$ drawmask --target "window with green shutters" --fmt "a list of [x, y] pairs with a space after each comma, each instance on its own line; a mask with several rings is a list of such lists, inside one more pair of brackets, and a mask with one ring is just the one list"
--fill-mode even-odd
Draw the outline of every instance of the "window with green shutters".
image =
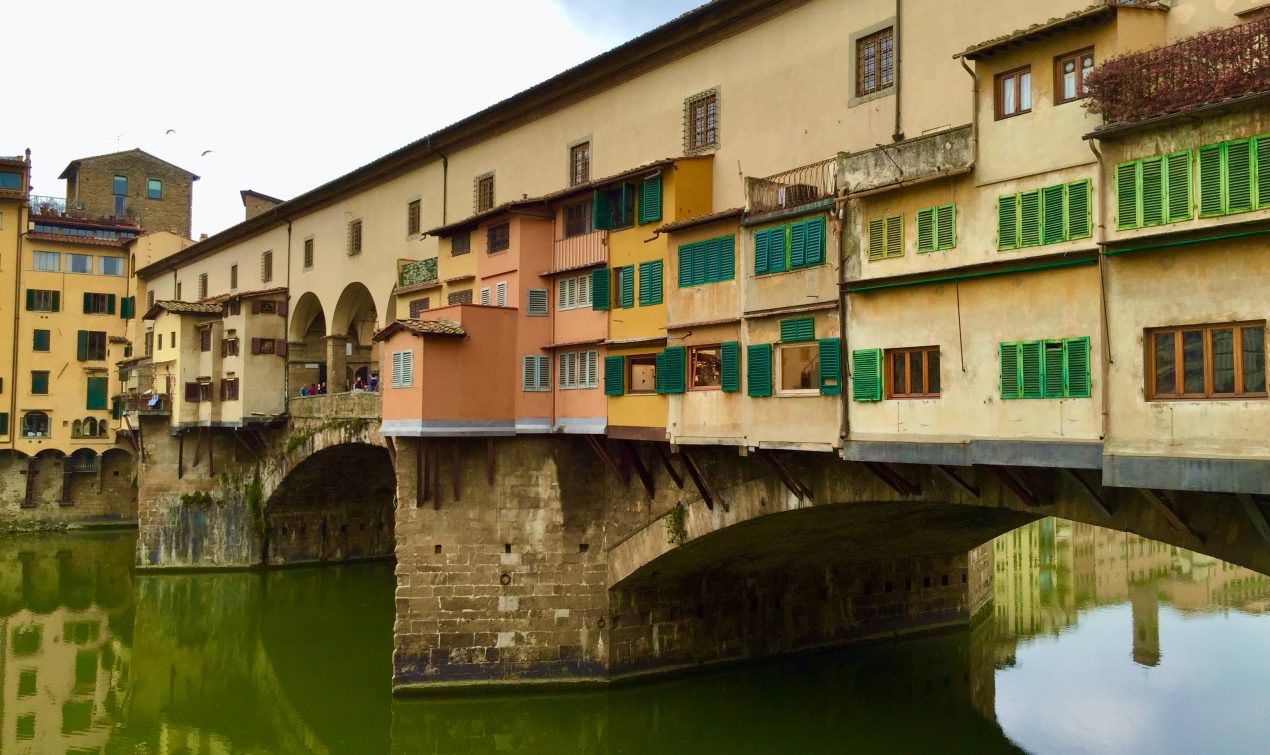
[[780, 226], [760, 230], [754, 232], [755, 254], [755, 274], [760, 275], [817, 266], [825, 262], [826, 231], [824, 217], [816, 217]]
[[904, 252], [903, 229], [903, 214], [869, 220], [868, 226], [868, 259], [872, 261], [902, 256]]
[[609, 310], [611, 305], [611, 294], [610, 290], [611, 278], [610, 268], [602, 267], [592, 271], [591, 285], [592, 305], [593, 310]]
[[623, 395], [624, 389], [625, 358], [621, 356], [606, 356], [604, 362], [604, 395], [617, 396]]
[[747, 347], [747, 392], [750, 397], [770, 397], [772, 393], [772, 348], [770, 344], [752, 344]]
[[1091, 395], [1090, 357], [1090, 342], [1088, 337], [1081, 338], [1037, 340], [1020, 342], [1004, 342], [999, 344], [1000, 394], [1003, 399], [1086, 398]]
[[720, 344], [721, 379], [720, 384], [721, 389], [726, 392], [735, 392], [740, 390], [740, 354], [739, 343], [734, 341]]
[[48, 290], [26, 289], [26, 311], [33, 311], [56, 312], [60, 311], [60, 292], [55, 290]]
[[646, 178], [641, 182], [639, 196], [639, 224], [645, 224], [660, 221], [662, 217], [662, 175], [658, 175]]
[[951, 249], [956, 247], [956, 205], [948, 204], [917, 211], [916, 217], [917, 253]]
[[881, 349], [853, 350], [851, 368], [852, 394], [853, 400], [859, 402], [876, 402], [882, 400], [883, 389], [882, 370], [883, 353]]
[[780, 338], [781, 342], [809, 341], [814, 339], [814, 318], [810, 317], [789, 319], [780, 321]]
[[649, 306], [663, 303], [663, 260], [653, 260], [639, 263], [639, 306]]
[[656, 355], [655, 370], [655, 378], [656, 392], [660, 394], [676, 394], [685, 392], [686, 372], [686, 348], [681, 346], [669, 347]]
[[634, 266], [623, 266], [614, 271], [617, 278], [618, 300], [618, 306], [621, 308], [631, 308], [635, 306], [635, 270]]
[[1201, 147], [1197, 151], [1200, 217], [1211, 217], [1270, 207], [1270, 134], [1250, 138], [1233, 140]]
[[31, 371], [31, 391], [32, 395], [47, 395], [49, 383], [49, 371]]
[[998, 197], [998, 249], [1005, 250], [1032, 247], [1088, 237], [1092, 234], [1091, 183], [1088, 179]]
[[124, 297], [120, 299], [120, 313], [121, 319], [133, 319], [136, 315], [135, 296], [129, 297]]
[[0, 412], [0, 435], [9, 435], [9, 414], [6, 412]]
[[841, 339], [833, 338], [818, 340], [819, 354], [819, 387], [821, 395], [839, 395], [841, 391]]
[[1116, 224], [1120, 230], [1146, 227], [1188, 220], [1192, 218], [1191, 181], [1192, 151], [1186, 150], [1163, 156], [1140, 159], [1118, 165], [1114, 172], [1117, 210]]
[[87, 381], [87, 393], [86, 408], [90, 410], [103, 410], [107, 408], [107, 397], [108, 377], [89, 377]]
[[39, 352], [48, 352], [51, 348], [51, 331], [46, 329], [35, 329], [33, 335], [33, 350]]
[[734, 279], [735, 257], [735, 237], [730, 235], [679, 246], [678, 254], [678, 281], [680, 288], [730, 280]]
[[636, 208], [639, 203], [639, 191], [635, 183], [626, 182], [619, 185], [597, 190], [593, 193], [593, 226], [595, 230], [619, 230], [633, 226], [636, 218]]

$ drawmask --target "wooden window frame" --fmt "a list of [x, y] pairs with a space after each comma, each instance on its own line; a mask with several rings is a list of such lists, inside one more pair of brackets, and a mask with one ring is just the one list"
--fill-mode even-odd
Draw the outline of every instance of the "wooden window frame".
[[[888, 349], [884, 350], [884, 383], [885, 399], [937, 399], [941, 397], [942, 380], [939, 381], [940, 391], [930, 392], [930, 380], [929, 354], [932, 352], [938, 355], [940, 351], [939, 346], [923, 346]], [[895, 391], [894, 366], [894, 357], [898, 355], [903, 355], [905, 363], [905, 383], [911, 372], [911, 361], [915, 356], [920, 358], [922, 363], [922, 390], [918, 392], [911, 391], [899, 392]]]
[[200, 273], [197, 280], [198, 284], [198, 297], [201, 302], [208, 297], [208, 273]]
[[[1086, 56], [1094, 57], [1094, 46], [1089, 46], [1082, 49], [1060, 55], [1054, 58], [1054, 80], [1053, 101], [1056, 106], [1084, 99], [1089, 96], [1087, 91], [1084, 91], [1081, 61]], [[1076, 67], [1077, 87], [1075, 96], [1068, 98], [1064, 97], [1063, 80], [1063, 65], [1069, 61], [1073, 61]], [[1096, 57], [1093, 62], [1096, 66]]]
[[[723, 375], [722, 362], [722, 343], [694, 345], [688, 348], [687, 362], [688, 382], [687, 389], [691, 391], [721, 391]], [[719, 369], [719, 382], [714, 385], [697, 385], [695, 368], [698, 352], [713, 350], [717, 353]]]
[[[585, 235], [594, 230], [593, 211], [593, 201], [591, 199], [566, 206], [563, 211], [564, 225], [563, 237], [567, 239]], [[571, 214], [581, 215], [579, 217], [571, 217]]]
[[[894, 86], [896, 77], [895, 63], [896, 57], [894, 26], [889, 26], [859, 38], [855, 43], [855, 97], [864, 97], [886, 91]], [[872, 87], [865, 84], [865, 65], [867, 61], [866, 48], [872, 44], [876, 45], [873, 57], [875, 83]], [[883, 42], [890, 40], [890, 48], [889, 53], [883, 51]]]
[[[1264, 399], [1269, 395], [1266, 390], [1250, 392], [1243, 391], [1244, 365], [1242, 355], [1242, 330], [1247, 329], [1258, 329], [1262, 330], [1263, 352], [1266, 348], [1266, 320], [1171, 326], [1145, 329], [1143, 342], [1144, 354], [1144, 393], [1147, 401], [1241, 400]], [[1227, 329], [1233, 330], [1234, 356], [1234, 383], [1236, 390], [1232, 393], [1216, 393], [1214, 389], [1212, 339], [1212, 331]], [[1183, 332], [1200, 331], [1203, 335], [1203, 369], [1204, 393], [1184, 393]], [[1156, 335], [1174, 333], [1174, 393], [1161, 393], [1156, 383], [1155, 342]], [[1270, 360], [1264, 353], [1262, 358]]]
[[[627, 355], [625, 362], [626, 378], [625, 387], [625, 394], [630, 395], [656, 395], [656, 375], [657, 363], [656, 354]], [[646, 364], [654, 367], [654, 375], [653, 388], [648, 390], [633, 390], [633, 368], [638, 364]]]
[[569, 147], [569, 172], [568, 176], [569, 186], [577, 186], [589, 183], [591, 176], [591, 140], [585, 140]]
[[[1022, 66], [997, 74], [994, 78], [994, 110], [995, 120], [1001, 120], [1027, 114], [1032, 112], [1032, 100], [1030, 88], [1031, 82], [1031, 64]], [[1007, 115], [1004, 111], [1004, 100], [1005, 82], [1012, 77], [1014, 81], [1014, 92], [1016, 99], [1016, 111]], [[1029, 105], [1027, 109], [1022, 109], [1022, 87], [1020, 83], [1023, 74], [1027, 74], [1029, 78]]]
[[407, 211], [407, 236], [415, 236], [421, 233], [421, 199], [415, 199], [408, 202]]

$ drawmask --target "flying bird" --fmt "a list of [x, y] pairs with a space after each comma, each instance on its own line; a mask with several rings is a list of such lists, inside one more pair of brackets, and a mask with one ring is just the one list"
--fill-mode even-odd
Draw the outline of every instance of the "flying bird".
[[171, 134], [175, 133], [175, 129], [169, 129], [164, 133], [167, 134]]
[[202, 152], [201, 156], [205, 156], [210, 153], [214, 151], [210, 149]]

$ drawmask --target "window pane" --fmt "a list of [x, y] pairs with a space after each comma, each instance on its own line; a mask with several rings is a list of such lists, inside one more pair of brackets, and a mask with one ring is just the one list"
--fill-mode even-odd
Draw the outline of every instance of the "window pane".
[[162, 184], [161, 180], [155, 179], [149, 179], [147, 183], [147, 195], [149, 199], [161, 199], [162, 195]]
[[904, 394], [908, 393], [907, 384], [907, 373], [905, 365], [905, 355], [902, 351], [891, 354], [892, 394]]
[[698, 348], [693, 351], [692, 378], [694, 387], [717, 387], [721, 385], [721, 367], [720, 350], [717, 346], [708, 348]]
[[1243, 392], [1266, 392], [1266, 368], [1265, 331], [1263, 327], [1246, 327], [1241, 330], [1243, 375]]
[[1031, 107], [1031, 76], [1030, 72], [1026, 72], [1019, 75], [1019, 85], [1020, 89], [1019, 96], [1019, 108], [1020, 112], [1030, 111]]
[[99, 258], [100, 275], [123, 276], [123, 258], [111, 257], [104, 256]]
[[923, 375], [922, 352], [911, 352], [909, 356], [909, 369], [911, 392], [916, 394], [925, 392], [923, 389]]
[[127, 178], [124, 176], [119, 176], [117, 175], [113, 177], [112, 189], [112, 193], [117, 196], [122, 196], [127, 194]]
[[1002, 79], [1002, 95], [1003, 99], [1002, 112], [1005, 115], [1010, 115], [1016, 113], [1015, 94], [1016, 81], [1014, 76], [1009, 76]]
[[88, 255], [68, 254], [68, 271], [74, 273], [82, 273], [87, 274], [92, 272], [92, 256]]
[[1204, 339], [1202, 331], [1187, 331], [1182, 334], [1183, 360], [1183, 392], [1189, 394], [1203, 394], [1205, 389], [1203, 356], [1204, 350]]
[[56, 252], [46, 252], [38, 251], [34, 253], [34, 269], [40, 271], [48, 271], [57, 272], [60, 268], [60, 254]]
[[1094, 67], [1094, 55], [1091, 53], [1082, 57], [1081, 66], [1081, 86], [1082, 95], [1088, 95], [1088, 88], [1085, 82], [1088, 76], [1092, 71]]
[[1154, 360], [1155, 394], [1176, 394], [1176, 358], [1175, 353], [1176, 333], [1167, 332], [1154, 334]]
[[940, 354], [938, 350], [931, 350], [926, 352], [927, 370], [927, 393], [934, 395], [940, 394]]
[[1234, 329], [1226, 328], [1211, 330], [1212, 344], [1213, 374], [1213, 392], [1218, 394], [1233, 393], [1235, 389], [1234, 351]]
[[1062, 65], [1062, 99], [1067, 100], [1076, 98], [1076, 60], [1065, 60]]
[[818, 346], [814, 345], [784, 346], [780, 347], [781, 385], [781, 390], [806, 390], [818, 388], [817, 377], [819, 366]]

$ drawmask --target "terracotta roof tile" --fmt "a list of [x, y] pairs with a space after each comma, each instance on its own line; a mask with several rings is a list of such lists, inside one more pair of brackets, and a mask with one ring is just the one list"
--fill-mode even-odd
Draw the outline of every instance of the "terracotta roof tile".
[[381, 341], [398, 331], [404, 330], [419, 336], [431, 335], [463, 337], [468, 335], [467, 331], [458, 323], [452, 320], [444, 318], [439, 318], [435, 320], [399, 319], [389, 324], [374, 334], [372, 340]]
[[1117, 7], [1133, 7], [1167, 11], [1170, 7], [1162, 2], [1138, 2], [1128, 3], [1123, 0], [1101, 0], [1088, 7], [999, 36], [971, 46], [953, 57], [975, 60], [992, 55], [1010, 46], [1026, 42], [1032, 39], [1061, 31], [1069, 27], [1095, 18], [1099, 16], [1113, 14]]
[[157, 301], [144, 315], [142, 319], [153, 319], [162, 310], [177, 314], [198, 314], [221, 315], [223, 310], [220, 304], [187, 302], [172, 300]]

